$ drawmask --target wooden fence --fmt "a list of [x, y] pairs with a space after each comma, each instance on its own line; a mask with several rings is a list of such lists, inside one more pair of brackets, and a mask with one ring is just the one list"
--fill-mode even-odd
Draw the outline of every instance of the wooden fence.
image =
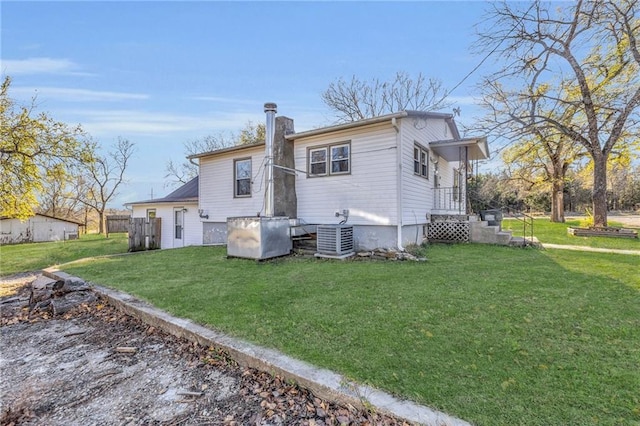
[[161, 248], [161, 217], [149, 219], [143, 218], [131, 218], [131, 219], [128, 225], [129, 243], [129, 252], [148, 250], [159, 249]]
[[111, 233], [123, 233], [128, 232], [130, 216], [128, 215], [106, 215], [106, 230], [107, 236]]

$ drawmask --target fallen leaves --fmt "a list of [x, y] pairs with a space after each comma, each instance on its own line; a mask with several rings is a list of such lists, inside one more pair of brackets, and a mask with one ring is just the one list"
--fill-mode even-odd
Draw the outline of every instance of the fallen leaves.
[[[320, 399], [307, 390], [277, 375], [252, 369], [243, 369], [223, 350], [213, 347], [206, 347], [168, 335], [163, 331], [147, 325], [117, 310], [105, 300], [98, 298], [98, 300], [78, 306], [56, 318], [65, 320], [81, 317], [96, 317], [107, 323], [115, 323], [124, 328], [142, 332], [144, 337], [132, 340], [128, 333], [122, 333], [126, 340], [115, 337], [112, 349], [114, 353], [137, 356], [124, 358], [135, 358], [145, 351], [139, 352], [139, 348], [144, 347], [144, 340], [161, 338], [175, 349], [175, 357], [191, 369], [201, 369], [201, 377], [206, 377], [208, 371], [216, 370], [237, 377], [240, 388], [238, 393], [247, 405], [255, 404], [248, 416], [240, 419], [240, 414], [219, 413], [213, 418], [214, 409], [208, 406], [210, 394], [216, 390], [205, 381], [193, 383], [193, 387], [176, 393], [183, 398], [175, 402], [190, 403], [195, 416], [203, 410], [209, 413], [203, 420], [217, 422], [223, 421], [223, 425], [232, 426], [246, 424], [250, 416], [252, 424], [263, 424], [264, 420], [271, 424], [285, 424], [317, 426], [334, 425], [406, 425], [403, 421], [363, 408], [357, 408], [349, 404], [341, 405]], [[2, 305], [1, 325], [9, 325], [21, 322], [38, 322], [52, 319], [48, 311], [30, 312], [19, 294], [18, 298]], [[19, 420], [28, 417], [30, 412], [6, 412], [4, 420]], [[64, 337], [76, 339], [89, 334], [82, 331], [70, 331]], [[102, 375], [111, 377], [121, 373], [123, 369], [112, 369]], [[155, 395], [166, 395], [169, 386], [153, 391]]]

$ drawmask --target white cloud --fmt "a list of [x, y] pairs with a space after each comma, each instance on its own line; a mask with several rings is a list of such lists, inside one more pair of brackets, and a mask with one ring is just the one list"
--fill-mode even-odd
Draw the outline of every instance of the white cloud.
[[77, 71], [78, 65], [72, 61], [65, 59], [57, 59], [45, 57], [35, 57], [37, 58], [19, 59], [14, 60], [5, 58], [2, 62], [2, 72], [8, 75], [29, 74], [61, 74], [84, 75], [90, 75]]
[[150, 97], [145, 94], [105, 91], [99, 91], [82, 89], [68, 88], [44, 87], [20, 87], [13, 89], [12, 87], [12, 92], [26, 97], [35, 95], [42, 99], [51, 99], [72, 102], [103, 101], [115, 101], [138, 100], [144, 100]]
[[244, 100], [236, 98], [232, 98], [213, 96], [192, 96], [186, 98], [188, 99], [202, 101], [214, 102], [221, 103], [229, 104], [246, 105], [252, 105], [259, 104], [259, 101], [251, 100]]
[[456, 105], [472, 105], [477, 106], [479, 102], [479, 98], [478, 97], [470, 96], [450, 96], [446, 99], [451, 102], [452, 102]]
[[218, 112], [205, 115], [190, 115], [132, 110], [77, 110], [73, 111], [64, 111], [64, 116], [73, 116], [75, 121], [82, 123], [83, 128], [95, 136], [100, 136], [117, 134], [124, 135], [130, 134], [151, 135], [165, 135], [169, 133], [179, 133], [185, 136], [190, 134], [201, 135], [214, 134], [227, 131], [239, 131], [249, 120], [256, 122], [264, 117], [259, 114]]

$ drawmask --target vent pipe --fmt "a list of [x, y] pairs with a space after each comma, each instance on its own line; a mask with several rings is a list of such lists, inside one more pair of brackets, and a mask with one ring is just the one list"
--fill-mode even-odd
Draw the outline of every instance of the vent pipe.
[[264, 103], [264, 111], [266, 115], [265, 142], [266, 156], [265, 179], [266, 183], [265, 194], [265, 217], [274, 217], [274, 196], [273, 173], [273, 143], [275, 131], [275, 115], [277, 111], [277, 105], [274, 103]]

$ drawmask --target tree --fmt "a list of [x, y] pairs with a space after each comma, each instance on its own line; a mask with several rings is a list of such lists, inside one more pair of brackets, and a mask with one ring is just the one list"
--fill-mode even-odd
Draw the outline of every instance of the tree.
[[74, 167], [69, 171], [69, 165], [67, 170], [60, 170], [57, 167], [49, 170], [45, 173], [42, 188], [39, 195], [39, 206], [37, 210], [40, 213], [58, 217], [80, 220], [83, 219], [84, 212], [83, 205], [80, 203], [77, 190], [83, 186], [78, 185], [78, 177], [82, 172], [82, 167]]
[[[217, 150], [233, 146], [251, 144], [265, 141], [265, 124], [261, 123], [254, 125], [252, 121], [248, 121], [240, 132], [228, 134], [220, 133], [217, 136], [209, 135], [203, 138], [184, 142], [185, 157], [198, 154]], [[184, 161], [179, 164], [170, 159], [165, 166], [165, 178], [171, 179], [165, 185], [173, 187], [186, 183], [198, 175], [198, 166], [189, 161]]]
[[125, 182], [125, 172], [127, 168], [129, 160], [134, 152], [135, 144], [123, 138], [119, 138], [115, 148], [107, 154], [102, 156], [96, 156], [94, 161], [88, 165], [82, 181], [79, 186], [79, 201], [99, 214], [99, 233], [105, 233], [107, 203], [117, 195], [117, 191], [120, 185]]
[[494, 6], [489, 14], [488, 29], [480, 33], [479, 46], [499, 56], [502, 63], [507, 63], [500, 70], [485, 79], [485, 86], [497, 81], [523, 88], [519, 93], [524, 98], [533, 96], [541, 107], [532, 112], [529, 127], [553, 128], [572, 143], [582, 145], [594, 163], [592, 200], [595, 226], [607, 226], [607, 161], [613, 149], [638, 134], [640, 97], [640, 51], [637, 37], [640, 33], [639, 5], [635, 0], [580, 1], [559, 5], [536, 2], [526, 4], [506, 2]]
[[321, 96], [324, 103], [335, 112], [338, 122], [350, 122], [406, 110], [441, 110], [452, 105], [446, 99], [447, 94], [439, 80], [431, 78], [428, 79], [420, 72], [414, 80], [405, 72], [397, 72], [393, 80], [385, 82], [375, 78], [368, 82], [359, 79], [354, 75], [349, 82], [341, 78], [331, 83]]
[[93, 157], [93, 146], [80, 127], [70, 127], [63, 123], [55, 121], [44, 112], [35, 115], [35, 98], [28, 107], [19, 106], [9, 96], [10, 78], [6, 77], [2, 84], [0, 94], [0, 165], [2, 178], [0, 182], [0, 216], [6, 216], [25, 219], [33, 215], [39, 198], [47, 179], [56, 179], [60, 181], [69, 176], [68, 169], [72, 164], [91, 164]]
[[547, 86], [537, 87], [537, 78], [533, 77], [526, 85], [526, 92], [521, 88], [517, 90], [508, 90], [498, 81], [485, 81], [482, 87], [482, 105], [489, 113], [478, 122], [483, 131], [490, 133], [499, 133], [506, 142], [503, 146], [502, 159], [511, 178], [528, 183], [527, 191], [546, 189], [551, 195], [551, 222], [564, 222], [564, 188], [566, 174], [570, 166], [583, 155], [584, 149], [580, 144], [575, 144], [565, 135], [552, 126], [537, 122], [537, 117], [541, 115], [552, 117], [557, 121], [565, 121], [575, 114], [575, 107], [562, 111], [545, 111], [546, 103], [540, 96], [541, 91], [547, 90]]

